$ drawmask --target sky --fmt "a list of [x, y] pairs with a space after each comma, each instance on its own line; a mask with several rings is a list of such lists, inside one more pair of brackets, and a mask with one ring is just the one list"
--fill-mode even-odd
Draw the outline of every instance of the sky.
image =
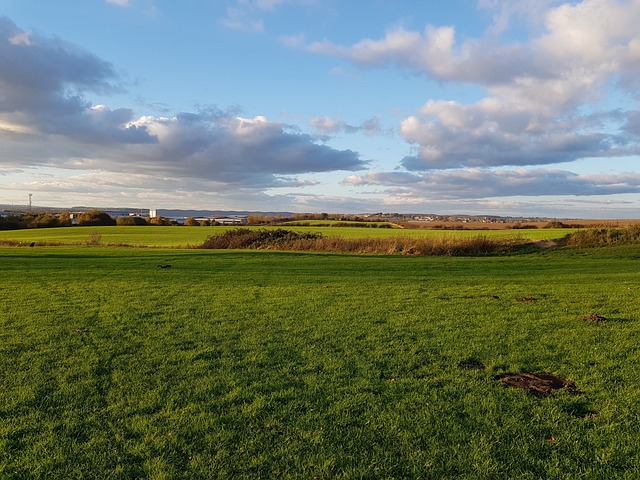
[[26, 205], [31, 192], [34, 205], [68, 208], [73, 206], [348, 213], [414, 213], [531, 216], [563, 218], [640, 218], [640, 0], [357, 0], [0, 0], [0, 204]]

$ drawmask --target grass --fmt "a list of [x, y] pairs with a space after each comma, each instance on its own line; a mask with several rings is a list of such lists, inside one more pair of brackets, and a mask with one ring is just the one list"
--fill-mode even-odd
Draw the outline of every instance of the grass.
[[[637, 446], [640, 355], [638, 246], [603, 249], [542, 251], [531, 255], [482, 258], [447, 258], [87, 247], [0, 248], [0, 301], [0, 478], [68, 479], [333, 478], [637, 478], [640, 474], [640, 457]], [[543, 370], [573, 379], [582, 393], [538, 397], [502, 386], [494, 377], [504, 373]], [[486, 370], [464, 370], [457, 365], [472, 360], [484, 363]], [[609, 320], [596, 324], [578, 319], [585, 314], [600, 314]], [[517, 302], [524, 295], [538, 301]]]
[[[137, 226], [117, 226], [115, 227], [71, 227], [4, 231], [0, 231], [0, 242], [16, 241], [28, 244], [32, 242], [44, 242], [66, 244], [84, 244], [91, 243], [95, 233], [104, 244], [126, 244], [134, 246], [163, 247], [180, 247], [200, 245], [210, 236], [222, 234], [239, 227], [234, 226], [216, 227]], [[570, 229], [493, 230], [481, 231], [466, 230], [454, 231], [370, 228], [330, 227], [302, 227], [288, 226], [287, 230], [303, 233], [320, 233], [326, 237], [337, 237], [350, 239], [403, 237], [412, 238], [471, 238], [481, 236], [489, 238], [519, 238], [527, 240], [548, 240], [560, 238], [576, 230]], [[275, 230], [282, 227], [244, 227], [250, 229], [268, 229]]]

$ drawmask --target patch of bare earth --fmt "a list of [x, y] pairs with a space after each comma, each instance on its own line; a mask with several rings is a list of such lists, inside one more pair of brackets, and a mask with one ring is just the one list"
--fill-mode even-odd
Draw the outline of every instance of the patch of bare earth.
[[522, 302], [524, 303], [529, 302], [533, 302], [537, 301], [537, 298], [533, 297], [528, 297], [524, 296], [526, 297], [520, 297], [516, 299], [518, 302]]
[[543, 249], [547, 249], [556, 247], [560, 244], [556, 241], [552, 240], [542, 240], [534, 242], [534, 245], [538, 248]]
[[546, 372], [537, 372], [533, 373], [524, 373], [513, 375], [501, 376], [500, 381], [507, 386], [526, 390], [537, 395], [548, 395], [557, 390], [565, 389], [571, 393], [579, 393], [575, 384], [570, 380], [554, 374]]
[[581, 316], [580, 319], [584, 321], [596, 323], [602, 322], [608, 320], [604, 317], [596, 314], [592, 314], [592, 315]]

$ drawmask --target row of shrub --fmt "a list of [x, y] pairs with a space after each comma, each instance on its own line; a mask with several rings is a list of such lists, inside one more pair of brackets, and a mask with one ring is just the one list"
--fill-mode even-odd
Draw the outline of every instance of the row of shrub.
[[264, 229], [253, 230], [253, 229], [236, 228], [228, 231], [220, 235], [209, 236], [201, 247], [205, 249], [279, 249], [290, 250], [296, 242], [305, 241], [313, 241], [323, 237], [321, 234], [311, 233], [299, 233], [283, 229], [270, 230]]
[[[41, 228], [68, 227], [72, 225], [73, 221], [70, 213], [64, 212], [58, 214], [48, 211], [43, 212], [31, 212], [3, 217], [0, 217], [0, 230], [13, 230], [18, 229]], [[98, 210], [90, 210], [76, 215], [75, 220], [76, 224], [82, 226], [107, 226], [116, 225], [116, 221], [106, 213]]]
[[636, 243], [640, 241], [640, 224], [637, 224], [622, 228], [591, 228], [577, 231], [571, 234], [566, 237], [566, 244], [569, 246], [582, 247], [596, 247], [620, 245], [624, 245]]
[[368, 254], [391, 254], [437, 256], [476, 256], [504, 254], [516, 251], [525, 245], [520, 239], [512, 238], [490, 239], [484, 236], [469, 238], [410, 238], [404, 237], [382, 238], [363, 238], [353, 239], [337, 237], [326, 237], [317, 233], [299, 233], [283, 229], [271, 230], [262, 229], [256, 230], [237, 228], [218, 235], [209, 237], [200, 248], [207, 249], [256, 249]]
[[[115, 219], [105, 212], [95, 209], [75, 214], [73, 218], [71, 213], [67, 212], [57, 213], [49, 211], [43, 212], [30, 212], [6, 216], [0, 216], [0, 230], [9, 230], [39, 228], [67, 227], [72, 225], [85, 226], [140, 226], [151, 225], [174, 226], [181, 225], [175, 220], [162, 217], [145, 218], [137, 216], [121, 216]], [[216, 226], [221, 225], [215, 221], [203, 220], [199, 221], [192, 217], [188, 217], [185, 222], [185, 226]]]

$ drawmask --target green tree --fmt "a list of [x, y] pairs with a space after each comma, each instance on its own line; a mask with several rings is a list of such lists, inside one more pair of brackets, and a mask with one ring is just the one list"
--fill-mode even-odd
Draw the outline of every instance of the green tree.
[[116, 226], [116, 221], [112, 217], [105, 213], [99, 210], [95, 209], [80, 213], [77, 218], [78, 225], [83, 226]]
[[122, 216], [117, 218], [116, 223], [119, 226], [137, 226], [148, 225], [147, 221], [143, 218], [136, 216]]

